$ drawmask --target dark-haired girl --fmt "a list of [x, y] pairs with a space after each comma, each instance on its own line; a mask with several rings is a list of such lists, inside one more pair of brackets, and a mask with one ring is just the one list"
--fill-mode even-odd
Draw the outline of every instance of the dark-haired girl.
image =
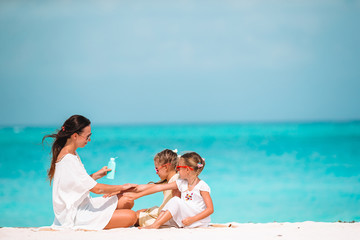
[[[55, 218], [52, 227], [56, 229], [63, 228], [97, 230], [132, 226], [136, 221], [136, 213], [130, 209], [134, 206], [134, 202], [123, 196], [122, 192], [136, 186], [132, 184], [116, 185], [109, 185], [97, 183], [96, 180], [106, 175], [109, 170], [106, 166], [92, 175], [88, 175], [76, 151], [79, 148], [85, 147], [88, 142], [91, 141], [91, 121], [80, 115], [74, 115], [68, 118], [57, 133], [50, 135], [46, 135], [43, 140], [49, 137], [54, 139], [52, 147], [52, 159], [50, 168], [48, 172], [48, 177], [53, 186], [53, 207]], [[118, 194], [109, 198], [99, 197], [93, 198], [89, 196], [90, 191], [96, 194], [107, 194], [113, 192], [121, 192]]]

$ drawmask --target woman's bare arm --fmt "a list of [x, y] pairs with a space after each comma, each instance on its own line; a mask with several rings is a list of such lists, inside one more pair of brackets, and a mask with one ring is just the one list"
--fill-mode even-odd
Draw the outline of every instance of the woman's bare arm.
[[90, 175], [94, 180], [97, 180], [107, 175], [108, 172], [112, 170], [107, 168], [109, 167], [105, 166], [98, 171]]
[[109, 194], [115, 192], [119, 192], [119, 193], [129, 189], [137, 186], [136, 184], [132, 184], [116, 185], [110, 185], [97, 183], [90, 191], [96, 194]]

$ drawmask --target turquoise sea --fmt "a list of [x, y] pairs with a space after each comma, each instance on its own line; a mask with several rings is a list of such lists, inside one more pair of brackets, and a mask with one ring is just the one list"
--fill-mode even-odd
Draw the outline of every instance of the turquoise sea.
[[[135, 183], [140, 184], [158, 180], [153, 164], [153, 155], [166, 148], [182, 151], [197, 151], [206, 161], [206, 166], [200, 177], [209, 184], [215, 209], [212, 219], [215, 223], [232, 222], [247, 223], [315, 221], [333, 222], [338, 221], [360, 221], [360, 122], [294, 123], [250, 123], [226, 124], [148, 125], [92, 126], [93, 133], [91, 142], [78, 152], [89, 174], [94, 172], [106, 165], [110, 157], [118, 157], [115, 180], [102, 179], [98, 182], [110, 184]], [[52, 133], [57, 127], [2, 127], [0, 131], [0, 227], [8, 226], [12, 227], [47, 226], [53, 223], [51, 188], [46, 178], [46, 172], [50, 162], [50, 144], [41, 145], [43, 135]], [[134, 210], [161, 204], [162, 194], [158, 193], [136, 200]]]

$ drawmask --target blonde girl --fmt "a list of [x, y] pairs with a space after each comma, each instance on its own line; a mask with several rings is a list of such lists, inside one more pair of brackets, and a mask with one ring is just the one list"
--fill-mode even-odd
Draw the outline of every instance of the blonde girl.
[[210, 215], [214, 212], [209, 186], [202, 180], [198, 177], [204, 168], [205, 166], [205, 162], [200, 155], [194, 152], [184, 154], [180, 157], [177, 169], [179, 172], [179, 179], [174, 182], [165, 184], [155, 185], [137, 193], [129, 192], [123, 194], [134, 200], [143, 196], [166, 190], [174, 190], [178, 189], [181, 193], [181, 198], [177, 197], [173, 197], [162, 209], [155, 222], [146, 228], [158, 228], [164, 224], [179, 227], [187, 227], [191, 228], [198, 227], [207, 227], [210, 222]]
[[[176, 169], [177, 164], [178, 160], [177, 150], [173, 150], [165, 149], [155, 155], [154, 160], [155, 170], [161, 181], [155, 184], [170, 183], [175, 181], [179, 178], [179, 174], [177, 174]], [[166, 190], [163, 192], [164, 196], [163, 201], [160, 207], [156, 206], [147, 209], [137, 210], [138, 221], [137, 222], [138, 226], [143, 227], [149, 226], [154, 223], [158, 216], [161, 211], [167, 202], [174, 196], [180, 196], [179, 191], [175, 190]], [[142, 191], [154, 185], [146, 185], [139, 185], [134, 191]]]

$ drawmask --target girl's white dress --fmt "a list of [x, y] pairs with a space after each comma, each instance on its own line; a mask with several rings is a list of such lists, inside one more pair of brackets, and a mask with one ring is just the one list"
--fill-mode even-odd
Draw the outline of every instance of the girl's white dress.
[[56, 165], [53, 181], [53, 207], [55, 218], [52, 226], [51, 227], [55, 229], [63, 228], [78, 229], [101, 230], [108, 224], [116, 208], [118, 199], [116, 195], [109, 198], [98, 197], [94, 198], [90, 197], [90, 191], [97, 183], [93, 178], [88, 175], [78, 155], [66, 154]]
[[[165, 225], [174, 225], [173, 222], [175, 222], [177, 227], [184, 227], [182, 220], [188, 217], [194, 216], [205, 210], [206, 206], [204, 201], [199, 191], [205, 191], [210, 193], [210, 188], [202, 179], [190, 192], [188, 189], [188, 180], [178, 179], [176, 182], [178, 188], [181, 193], [181, 199], [177, 197], [174, 197], [164, 206], [163, 211], [169, 210], [173, 218]], [[208, 227], [211, 220], [210, 216], [195, 222], [192, 224], [186, 227], [190, 228], [199, 227]]]

